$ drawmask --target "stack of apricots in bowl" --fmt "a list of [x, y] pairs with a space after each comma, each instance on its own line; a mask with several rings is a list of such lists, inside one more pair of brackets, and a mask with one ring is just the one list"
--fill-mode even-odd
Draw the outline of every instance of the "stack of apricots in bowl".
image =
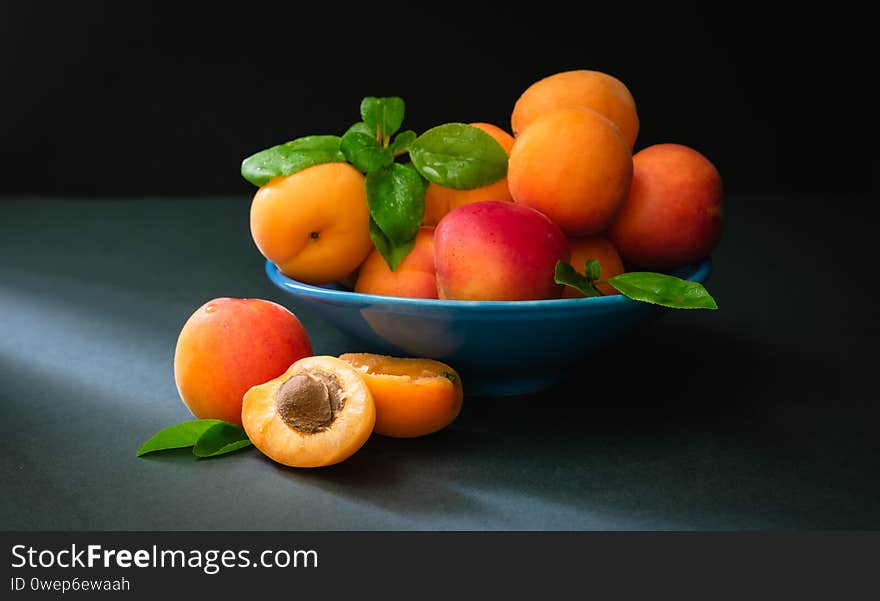
[[[438, 359], [459, 368], [471, 395], [523, 393], [546, 387], [571, 373], [585, 357], [645, 320], [660, 315], [676, 303], [657, 304], [625, 295], [606, 280], [632, 272], [672, 274], [691, 282], [704, 282], [712, 268], [708, 257], [722, 235], [722, 181], [714, 165], [700, 152], [679, 144], [658, 144], [633, 152], [640, 124], [635, 102], [628, 88], [613, 76], [596, 71], [578, 70], [554, 74], [530, 85], [513, 104], [509, 130], [485, 122], [441, 125], [422, 134], [364, 126], [364, 139], [371, 135], [378, 150], [391, 149], [384, 161], [364, 165], [346, 143], [370, 118], [368, 102], [386, 103], [393, 99], [364, 99], [361, 121], [342, 136], [342, 160], [317, 164], [283, 177], [276, 161], [259, 153], [243, 162], [243, 175], [260, 187], [252, 202], [250, 224], [255, 244], [266, 258], [267, 277], [291, 296], [291, 302], [308, 307], [376, 353]], [[577, 286], [565, 285], [556, 267], [560, 260], [582, 275], [588, 260], [597, 260], [601, 271], [590, 299]], [[384, 214], [397, 210], [396, 221]]]
[[[352, 455], [373, 434], [403, 437], [428, 435], [449, 425], [461, 411], [464, 396], [520, 394], [541, 390], [583, 370], [587, 356], [669, 309], [717, 309], [715, 301], [703, 286], [711, 271], [710, 255], [722, 235], [722, 183], [718, 171], [706, 156], [684, 144], [664, 143], [634, 151], [640, 125], [635, 100], [624, 82], [600, 71], [576, 70], [554, 74], [531, 84], [513, 104], [509, 127], [478, 121], [440, 124], [420, 134], [403, 128], [405, 102], [399, 97], [364, 97], [360, 118], [340, 135], [309, 135], [258, 152], [242, 161], [242, 176], [258, 188], [250, 208], [250, 230], [270, 280], [290, 296], [290, 308], [259, 299], [214, 299], [197, 310], [182, 328], [175, 355], [175, 377], [181, 398], [196, 418], [221, 421], [274, 460], [290, 466], [312, 467], [336, 463]], [[313, 356], [311, 341], [291, 308], [307, 307], [351, 337], [352, 351], [338, 357]], [[209, 438], [192, 443], [206, 455], [213, 447]]]

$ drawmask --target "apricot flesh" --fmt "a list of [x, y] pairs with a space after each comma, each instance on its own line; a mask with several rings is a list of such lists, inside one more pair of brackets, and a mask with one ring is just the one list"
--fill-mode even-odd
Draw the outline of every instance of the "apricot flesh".
[[280, 376], [250, 389], [245, 393], [242, 408], [242, 424], [252, 443], [264, 454], [278, 463], [293, 467], [318, 467], [336, 464], [348, 458], [363, 446], [373, 430], [376, 417], [376, 411], [372, 395], [360, 373], [344, 361], [331, 356], [313, 356], [299, 360]]
[[616, 125], [629, 149], [633, 148], [639, 129], [639, 120], [634, 99], [628, 88], [617, 78], [601, 72], [589, 70], [572, 70], [551, 75], [532, 84], [516, 102], [511, 118], [512, 131], [517, 136], [538, 118], [560, 108], [581, 107], [592, 109], [606, 117]]
[[196, 418], [219, 419], [241, 425], [242, 397], [249, 388], [280, 375], [294, 362], [313, 353], [308, 335], [297, 317], [287, 309], [271, 301], [254, 299], [216, 298], [204, 304], [189, 317], [178, 336], [174, 357], [174, 372], [177, 389], [182, 400]]
[[670, 270], [699, 260], [709, 255], [721, 239], [723, 226], [722, 201], [722, 181], [718, 170], [704, 155], [689, 147], [677, 144], [658, 144], [639, 151], [633, 158], [634, 171], [631, 191], [620, 212], [609, 228], [608, 235], [625, 262], [634, 267], [655, 270]]
[[369, 212], [366, 200], [364, 176], [348, 163], [327, 163], [314, 166], [286, 177], [275, 178], [258, 190], [252, 202], [250, 216], [250, 226], [254, 241], [261, 253], [289, 277], [311, 284], [322, 284], [341, 280], [353, 272], [374, 248], [369, 235]]
[[416, 237], [414, 247], [395, 269], [391, 270], [378, 250], [374, 250], [360, 268], [354, 290], [359, 293], [414, 298], [437, 298], [437, 289], [433, 250], [433, 234], [434, 228], [422, 227]]
[[372, 393], [376, 408], [376, 420], [374, 431], [385, 436], [410, 438], [431, 434], [444, 428], [454, 421], [461, 411], [463, 399], [462, 381], [457, 372], [447, 364], [429, 359], [401, 358], [365, 353], [350, 353], [339, 356], [360, 372]]
[[626, 199], [630, 187], [633, 165], [630, 151], [614, 124], [594, 110], [580, 108], [569, 108], [555, 111], [539, 118], [517, 137], [511, 152], [508, 171], [509, 187], [515, 202], [539, 210], [553, 220], [570, 236], [589, 236], [598, 234], [606, 229]]

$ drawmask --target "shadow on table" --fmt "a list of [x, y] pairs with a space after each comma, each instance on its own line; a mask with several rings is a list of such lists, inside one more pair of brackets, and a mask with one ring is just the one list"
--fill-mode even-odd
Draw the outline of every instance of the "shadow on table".
[[[747, 339], [727, 336], [720, 340], [718, 330], [657, 324], [588, 361], [568, 382], [531, 397], [467, 398], [461, 417], [445, 431], [422, 439], [402, 440], [374, 436], [353, 458], [333, 468], [304, 472], [279, 468], [291, 481], [306, 482], [322, 490], [416, 518], [450, 514], [469, 517], [474, 527], [559, 528], [725, 528], [785, 526], [785, 505], [810, 487], [810, 482], [780, 483], [780, 466], [765, 463], [758, 454], [764, 433], [752, 423], [767, 399], [761, 394], [774, 370], [770, 358], [761, 355]], [[512, 519], [496, 513], [509, 497], [511, 510], [530, 507], [535, 514]], [[486, 496], [493, 497], [491, 513], [485, 506]]]

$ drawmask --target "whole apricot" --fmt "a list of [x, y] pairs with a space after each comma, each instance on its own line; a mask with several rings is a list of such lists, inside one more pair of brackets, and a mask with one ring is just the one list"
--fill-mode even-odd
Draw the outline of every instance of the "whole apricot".
[[434, 256], [439, 298], [463, 300], [529, 300], [559, 298], [563, 290], [554, 280], [555, 265], [558, 260], [568, 261], [569, 251], [565, 236], [556, 224], [539, 211], [519, 204], [494, 201], [484, 201], [459, 207], [446, 215], [436, 227], [434, 235]]
[[341, 354], [340, 359], [351, 365], [360, 372], [372, 394], [376, 408], [376, 420], [374, 431], [379, 434], [394, 437], [417, 437], [433, 433], [444, 428], [454, 421], [461, 411], [463, 399], [463, 391], [461, 379], [457, 372], [447, 364], [429, 359], [392, 357], [366, 353]]
[[[568, 242], [571, 250], [571, 257], [569, 262], [576, 271], [583, 275], [587, 260], [594, 259], [598, 261], [601, 267], [600, 279], [605, 280], [624, 272], [624, 267], [621, 258], [611, 242], [603, 236], [595, 236], [588, 238], [569, 238]], [[620, 293], [610, 285], [605, 283], [596, 285], [597, 289], [605, 295], [614, 295]], [[570, 298], [583, 297], [584, 295], [575, 288], [566, 286], [562, 297]]]
[[421, 227], [416, 237], [413, 249], [392, 272], [378, 250], [374, 250], [360, 268], [354, 290], [359, 293], [416, 298], [437, 298], [437, 289], [433, 251], [433, 236], [434, 228]]
[[373, 247], [369, 234], [369, 212], [366, 200], [364, 176], [348, 163], [327, 163], [313, 166], [286, 177], [275, 178], [258, 190], [251, 205], [250, 225], [253, 238], [260, 252], [284, 273], [292, 278], [311, 284], [321, 284], [341, 280], [353, 272], [367, 256]]
[[[446, 187], [431, 183], [427, 187], [425, 198], [426, 207], [423, 225], [435, 226], [447, 212], [460, 206], [488, 200], [503, 201], [512, 201], [506, 177], [494, 183], [470, 190], [460, 190]], [[504, 130], [492, 124], [478, 122], [469, 124], [484, 131], [494, 138], [509, 155], [515, 139]]]
[[242, 411], [242, 424], [254, 446], [271, 459], [284, 465], [295, 467], [317, 467], [330, 465], [343, 461], [359, 450], [372, 433], [376, 418], [375, 407], [371, 393], [360, 373], [342, 360], [327, 356], [316, 356], [302, 359], [293, 364], [282, 375], [248, 390], [244, 396]]
[[581, 108], [568, 108], [554, 111], [539, 118], [517, 137], [511, 152], [508, 170], [509, 187], [515, 202], [539, 210], [555, 222], [570, 236], [591, 236], [602, 232], [609, 224], [625, 201], [630, 186], [633, 166], [629, 148], [612, 122], [595, 111]]
[[601, 72], [590, 70], [574, 70], [559, 73], [549, 76], [531, 85], [516, 102], [511, 119], [512, 130], [517, 136], [539, 117], [561, 108], [582, 107], [594, 110], [606, 117], [618, 127], [625, 142], [629, 149], [633, 148], [639, 129], [639, 120], [634, 99], [628, 88], [617, 78]]
[[174, 355], [174, 376], [180, 397], [196, 418], [225, 420], [232, 423], [241, 424], [242, 397], [249, 388], [282, 374], [293, 362], [312, 354], [312, 347], [306, 331], [296, 316], [287, 309], [271, 301], [255, 299], [217, 298], [204, 304], [189, 317], [179, 334]]
[[634, 267], [659, 270], [670, 270], [699, 260], [709, 255], [721, 239], [723, 226], [722, 205], [722, 180], [716, 167], [703, 155], [694, 149], [678, 144], [659, 144], [641, 150], [633, 158], [634, 171], [631, 191], [619, 214], [611, 225], [608, 235], [626, 263]]

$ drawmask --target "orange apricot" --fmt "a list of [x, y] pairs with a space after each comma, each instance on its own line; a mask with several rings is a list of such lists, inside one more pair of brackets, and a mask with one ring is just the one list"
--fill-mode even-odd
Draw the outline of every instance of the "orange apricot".
[[614, 124], [594, 110], [580, 108], [566, 108], [541, 116], [516, 138], [510, 157], [508, 172], [509, 187], [515, 202], [537, 209], [556, 222], [568, 236], [591, 236], [602, 232], [615, 216], [626, 199], [631, 182], [633, 165], [630, 151]]
[[639, 129], [639, 121], [634, 100], [628, 88], [619, 80], [610, 75], [601, 72], [589, 70], [574, 70], [551, 75], [531, 85], [516, 102], [511, 119], [512, 130], [517, 136], [538, 118], [560, 108], [583, 107], [594, 110], [606, 117], [618, 127], [625, 142], [630, 150], [633, 148]]
[[259, 299], [218, 298], [205, 303], [188, 318], [178, 337], [174, 357], [174, 372], [177, 389], [182, 400], [196, 418], [219, 419], [241, 425], [242, 397], [249, 388], [280, 375], [294, 362], [313, 353], [307, 333], [295, 315], [282, 306], [270, 301]]
[[438, 298], [433, 249], [433, 228], [421, 227], [416, 237], [414, 247], [393, 272], [378, 251], [374, 250], [360, 268], [354, 290], [360, 293], [415, 298]]
[[380, 434], [393, 437], [417, 437], [435, 432], [449, 425], [460, 413], [463, 400], [463, 391], [461, 379], [456, 371], [444, 363], [429, 359], [399, 358], [366, 353], [348, 353], [339, 358], [354, 367], [361, 375], [372, 393], [376, 408], [376, 420], [374, 431]]
[[311, 167], [286, 177], [274, 178], [258, 190], [251, 205], [250, 225], [253, 238], [260, 252], [288, 276], [312, 284], [323, 284], [343, 279], [356, 269], [373, 248], [369, 233], [369, 212], [366, 200], [364, 176], [348, 163], [327, 163]]
[[650, 146], [633, 155], [634, 170], [631, 191], [621, 210], [609, 228], [608, 235], [628, 265], [651, 270], [670, 270], [699, 260], [709, 255], [721, 240], [723, 226], [722, 196], [723, 190], [721, 177], [717, 169], [709, 159], [695, 149], [679, 144], [666, 143]]
[[372, 395], [360, 373], [348, 364], [334, 357], [314, 356], [299, 360], [280, 376], [250, 389], [245, 393], [242, 408], [242, 424], [251, 442], [264, 454], [278, 463], [294, 467], [317, 467], [331, 465], [345, 460], [362, 447], [372, 432], [376, 417], [376, 413]]
[[[585, 264], [588, 260], [595, 259], [600, 262], [601, 270], [600, 279], [604, 280], [624, 272], [624, 266], [618, 253], [610, 241], [602, 235], [588, 238], [568, 238], [571, 254], [571, 258], [569, 262], [575, 270], [584, 275]], [[595, 286], [605, 295], [613, 295], [620, 293], [608, 284], [599, 284]], [[570, 298], [583, 297], [584, 295], [574, 288], [567, 286], [562, 297]]]
[[[448, 212], [460, 206], [488, 200], [503, 201], [509, 202], [513, 200], [508, 187], [507, 177], [491, 184], [478, 188], [467, 190], [460, 190], [446, 187], [431, 183], [427, 187], [425, 198], [426, 207], [423, 221], [424, 225], [434, 226]], [[478, 122], [469, 124], [484, 131], [494, 138], [503, 148], [509, 154], [514, 143], [514, 138], [504, 130], [494, 125], [487, 123]]]

